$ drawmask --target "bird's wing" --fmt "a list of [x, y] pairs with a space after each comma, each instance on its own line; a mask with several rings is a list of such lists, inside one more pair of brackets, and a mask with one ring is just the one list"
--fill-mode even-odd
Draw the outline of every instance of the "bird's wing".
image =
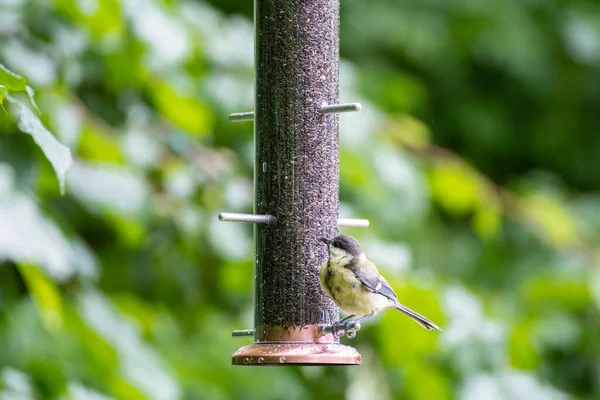
[[374, 293], [377, 293], [386, 297], [394, 304], [394, 308], [418, 322], [420, 325], [429, 330], [441, 330], [435, 323], [398, 302], [397, 296], [384, 277], [380, 275], [375, 265], [371, 261], [366, 261], [359, 270], [359, 268], [354, 269], [354, 273], [356, 277], [366, 289]]
[[368, 265], [363, 265], [363, 267], [354, 269], [354, 273], [356, 277], [363, 286], [371, 292], [380, 294], [390, 299], [395, 303], [397, 303], [397, 296], [386, 280], [379, 273], [375, 265], [371, 262], [367, 261]]

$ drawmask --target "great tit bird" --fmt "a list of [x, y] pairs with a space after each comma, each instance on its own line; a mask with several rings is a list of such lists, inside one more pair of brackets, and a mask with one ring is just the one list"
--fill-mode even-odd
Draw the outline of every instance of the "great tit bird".
[[[397, 296], [384, 277], [380, 275], [376, 266], [368, 260], [356, 239], [348, 235], [339, 235], [331, 239], [322, 238], [321, 241], [327, 244], [329, 252], [328, 260], [321, 266], [320, 273], [321, 284], [324, 291], [335, 303], [338, 307], [350, 315], [338, 323], [340, 328], [346, 321], [346, 329], [357, 326], [359, 322], [387, 308], [393, 308], [405, 314], [417, 322], [427, 330], [441, 330], [436, 324], [423, 316], [399, 303]], [[351, 317], [361, 317], [351, 322]]]

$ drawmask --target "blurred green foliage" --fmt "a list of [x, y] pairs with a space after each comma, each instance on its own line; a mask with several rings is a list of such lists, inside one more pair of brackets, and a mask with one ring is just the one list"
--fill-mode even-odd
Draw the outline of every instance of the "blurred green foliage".
[[392, 311], [367, 324], [352, 343], [364, 355], [361, 368], [233, 368], [229, 356], [247, 341], [229, 337], [232, 330], [252, 326], [252, 229], [218, 222], [215, 215], [221, 210], [245, 212], [252, 210], [252, 125], [227, 123], [227, 113], [253, 109], [252, 1], [132, 0], [4, 0], [0, 2], [0, 140], [0, 399], [275, 399], [279, 398], [520, 399], [599, 399], [600, 339], [600, 174], [600, 111], [600, 5], [586, 1], [530, 2], [494, 0], [342, 1], [340, 98], [366, 104], [361, 114], [341, 116], [341, 216], [370, 218], [371, 229], [353, 231], [397, 291], [401, 301], [444, 326], [441, 335], [428, 332]]

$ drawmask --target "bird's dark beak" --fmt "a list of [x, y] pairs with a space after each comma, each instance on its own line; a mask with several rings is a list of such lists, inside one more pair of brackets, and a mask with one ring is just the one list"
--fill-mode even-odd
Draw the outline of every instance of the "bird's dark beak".
[[319, 240], [323, 242], [328, 245], [330, 241], [329, 239], [325, 238], [320, 238]]

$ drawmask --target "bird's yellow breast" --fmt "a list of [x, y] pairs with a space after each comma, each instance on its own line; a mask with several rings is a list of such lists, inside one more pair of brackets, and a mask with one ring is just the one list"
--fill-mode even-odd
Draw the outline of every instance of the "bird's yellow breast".
[[321, 284], [326, 294], [335, 302], [338, 307], [344, 311], [354, 315], [361, 316], [376, 313], [382, 308], [383, 303], [387, 304], [383, 297], [367, 290], [358, 280], [352, 270], [332, 263], [325, 262], [322, 266], [320, 272]]

